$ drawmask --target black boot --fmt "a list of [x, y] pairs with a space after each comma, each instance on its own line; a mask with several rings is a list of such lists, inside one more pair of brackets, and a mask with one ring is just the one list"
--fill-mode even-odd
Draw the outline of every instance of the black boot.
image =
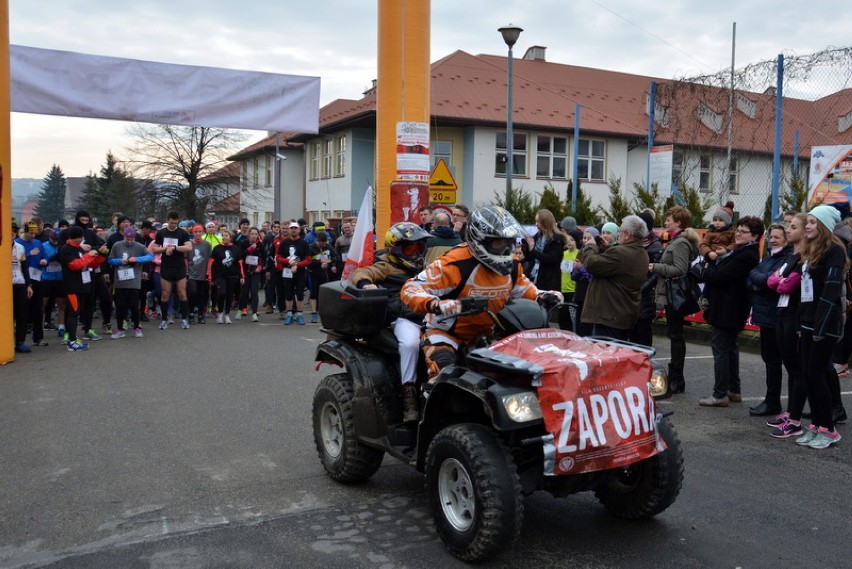
[[419, 396], [417, 386], [413, 383], [403, 384], [403, 394], [404, 422], [415, 422], [419, 421]]

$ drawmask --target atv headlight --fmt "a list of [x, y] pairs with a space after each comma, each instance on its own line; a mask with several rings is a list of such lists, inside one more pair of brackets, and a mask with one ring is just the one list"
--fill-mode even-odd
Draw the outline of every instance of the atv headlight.
[[510, 419], [516, 422], [525, 422], [542, 418], [542, 413], [536, 393], [532, 392], [523, 392], [502, 396], [502, 403]]
[[661, 367], [654, 367], [650, 381], [650, 395], [655, 398], [665, 396], [668, 389], [668, 384], [667, 373], [665, 369]]

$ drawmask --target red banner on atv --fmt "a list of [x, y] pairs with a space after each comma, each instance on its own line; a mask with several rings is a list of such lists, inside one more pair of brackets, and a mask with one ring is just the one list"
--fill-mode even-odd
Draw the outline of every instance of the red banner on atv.
[[541, 329], [517, 333], [492, 345], [490, 349], [520, 358], [539, 365], [544, 369], [537, 390], [546, 428], [550, 435], [545, 438], [545, 475], [573, 474], [617, 468], [651, 457], [666, 449], [665, 443], [658, 437], [655, 425], [655, 405], [649, 391], [652, 366], [646, 354], [631, 349], [586, 340], [572, 333], [553, 329]]

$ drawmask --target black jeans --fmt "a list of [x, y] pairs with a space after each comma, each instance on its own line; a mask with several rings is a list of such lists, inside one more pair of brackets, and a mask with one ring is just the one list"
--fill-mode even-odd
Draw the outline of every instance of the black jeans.
[[206, 280], [196, 280], [190, 279], [187, 283], [187, 287], [188, 299], [190, 304], [189, 308], [190, 312], [196, 311], [200, 318], [205, 316], [207, 312], [208, 301], [210, 294], [210, 283]]
[[244, 284], [241, 288], [240, 295], [240, 308], [249, 308], [252, 314], [257, 313], [259, 304], [259, 292], [263, 276], [263, 273], [252, 272], [246, 275]]
[[[128, 323], [134, 328], [138, 328], [140, 319], [139, 302], [140, 289], [132, 288], [115, 288], [115, 295], [116, 319], [116, 329], [126, 330]], [[129, 321], [127, 322], [129, 313]]]
[[781, 409], [781, 404], [780, 398], [783, 378], [782, 371], [782, 359], [778, 344], [777, 329], [760, 325], [761, 356], [765, 364], [766, 372], [766, 392], [764, 401], [770, 409]]
[[669, 383], [675, 388], [685, 386], [684, 367], [686, 352], [686, 345], [683, 331], [684, 327], [684, 317], [666, 307], [666, 320], [667, 334], [670, 340], [671, 352], [671, 359], [669, 364], [668, 373]]
[[737, 340], [739, 330], [720, 328], [713, 325], [711, 335], [711, 345], [714, 358], [714, 372], [715, 378], [713, 396], [718, 399], [726, 397], [729, 392], [737, 394], [741, 393], [741, 385], [739, 373], [739, 352]]
[[807, 386], [812, 415], [812, 420], [814, 425], [832, 430], [834, 426], [832, 403], [832, 399], [829, 387], [827, 366], [831, 365], [832, 354], [837, 342], [836, 338], [825, 337], [819, 341], [814, 341], [812, 332], [805, 330], [801, 330], [801, 355], [803, 376]]
[[15, 324], [14, 330], [15, 340], [15, 345], [23, 344], [26, 339], [28, 323], [27, 319], [28, 309], [27, 284], [13, 284], [13, 316]]
[[798, 318], [796, 309], [784, 309], [779, 311], [776, 332], [776, 337], [781, 358], [788, 375], [788, 398], [787, 410], [793, 420], [800, 420], [804, 405], [807, 399], [807, 388], [801, 373], [801, 364], [798, 329]]
[[639, 317], [634, 327], [629, 334], [629, 340], [635, 343], [646, 346], [652, 347], [653, 343], [653, 333], [652, 328], [654, 317], [646, 318]]

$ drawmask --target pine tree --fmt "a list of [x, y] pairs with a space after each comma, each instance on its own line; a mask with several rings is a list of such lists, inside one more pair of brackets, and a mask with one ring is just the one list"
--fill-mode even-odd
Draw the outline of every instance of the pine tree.
[[804, 212], [806, 208], [806, 204], [808, 191], [805, 184], [805, 180], [800, 176], [797, 175], [792, 177], [789, 183], [789, 191], [781, 195], [780, 204], [779, 204], [781, 212], [788, 211]]
[[577, 186], [577, 192], [576, 207], [573, 207], [572, 200], [573, 182], [569, 179], [567, 187], [567, 193], [565, 207], [563, 211], [565, 216], [569, 216], [574, 217], [579, 226], [592, 226], [598, 224], [598, 218], [594, 208], [592, 207], [591, 198], [585, 196], [579, 180]]
[[54, 164], [47, 175], [43, 180], [42, 189], [38, 196], [37, 215], [47, 222], [55, 222], [65, 217], [65, 200], [67, 183], [64, 174], [59, 166]]
[[659, 189], [656, 183], [652, 183], [650, 191], [646, 190], [645, 185], [639, 182], [634, 182], [635, 195], [633, 204], [634, 210], [637, 214], [646, 209], [650, 209], [654, 211], [654, 224], [657, 228], [663, 226], [665, 219], [665, 201], [660, 195]]
[[665, 208], [666, 210], [676, 205], [681, 205], [690, 211], [692, 215], [691, 226], [697, 228], [707, 228], [707, 223], [705, 217], [707, 213], [713, 205], [713, 198], [708, 196], [703, 197], [699, 191], [692, 187], [680, 181], [679, 186], [680, 199], [673, 195], [666, 199]]
[[106, 199], [97, 181], [97, 178], [90, 172], [86, 177], [83, 190], [79, 201], [77, 205], [77, 209], [86, 210], [91, 216], [99, 221], [103, 221], [105, 219], [109, 219], [111, 213], [106, 203]]
[[119, 211], [132, 217], [136, 217], [136, 205], [134, 181], [119, 165], [117, 160], [112, 153], [108, 151], [106, 161], [100, 172], [97, 181], [100, 189], [107, 202], [105, 206], [109, 212], [104, 220], [110, 219], [113, 212]]
[[535, 219], [535, 214], [539, 207], [539, 203], [534, 200], [533, 196], [527, 193], [521, 188], [513, 188], [506, 194], [502, 194], [495, 191], [495, 205], [505, 208], [508, 212], [512, 214], [519, 223], [524, 224], [533, 224]]
[[607, 221], [611, 221], [619, 225], [622, 219], [631, 213], [627, 200], [623, 197], [620, 178], [611, 177], [608, 181], [610, 196], [610, 207], [607, 209], [601, 206], [599, 209], [601, 213]]
[[538, 210], [546, 209], [552, 212], [557, 222], [558, 223], [563, 217], [563, 206], [559, 196], [555, 189], [551, 186], [547, 185], [542, 194], [538, 206]]

